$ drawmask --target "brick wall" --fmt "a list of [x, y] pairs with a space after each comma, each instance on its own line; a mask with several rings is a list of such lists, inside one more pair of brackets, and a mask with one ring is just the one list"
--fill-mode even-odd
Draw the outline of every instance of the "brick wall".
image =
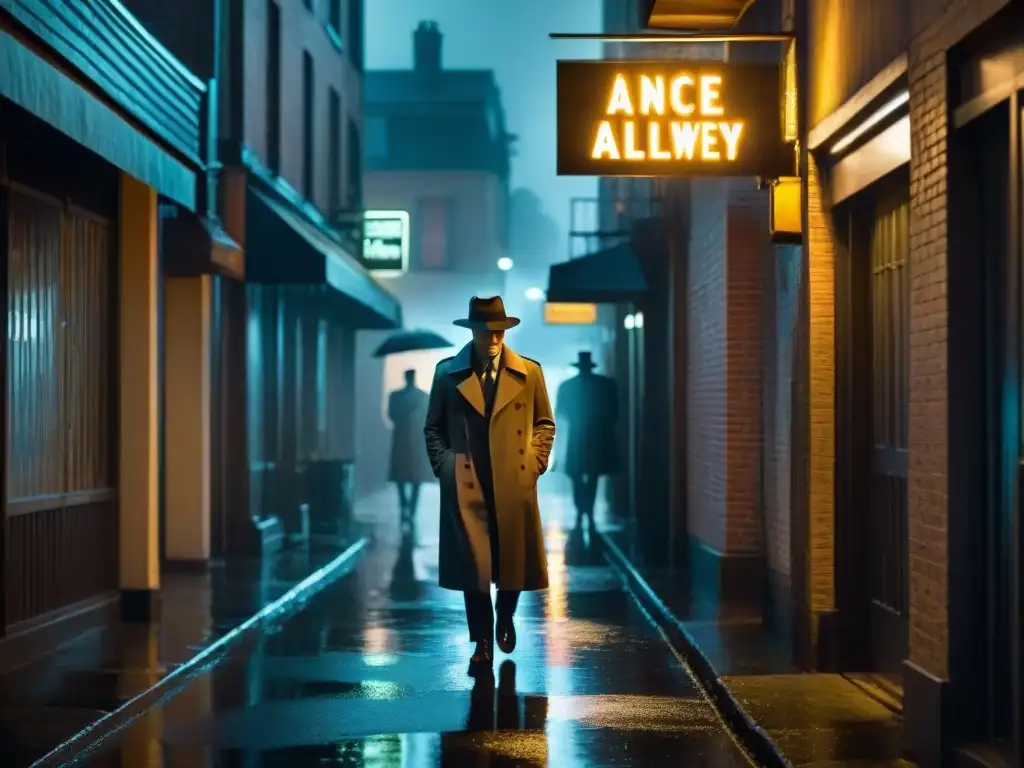
[[808, 485], [807, 521], [800, 521], [806, 532], [809, 609], [815, 613], [830, 611], [835, 608], [834, 562], [835, 385], [835, 251], [831, 217], [825, 200], [818, 167], [813, 157], [807, 152], [805, 173], [807, 290], [808, 302], [807, 355], [809, 371], [808, 391], [809, 429], [807, 481]]
[[762, 266], [773, 257], [768, 237], [768, 196], [749, 180], [695, 180], [693, 191], [688, 271], [687, 488], [689, 532], [716, 551], [730, 554], [757, 553], [762, 549], [761, 483], [762, 471]]
[[688, 337], [687, 418], [687, 473], [690, 480], [687, 491], [688, 527], [690, 534], [718, 551], [724, 550], [726, 535], [727, 466], [726, 457], [727, 402], [726, 397], [726, 217], [727, 181], [701, 179], [693, 182], [691, 237], [688, 262], [688, 284], [689, 288], [687, 326]]
[[761, 489], [762, 455], [762, 375], [761, 367], [763, 332], [762, 318], [763, 264], [773, 257], [769, 237], [768, 192], [757, 190], [753, 180], [736, 179], [729, 182], [727, 209], [727, 352], [726, 359], [727, 383], [727, 521], [725, 551], [731, 553], [755, 553], [761, 551], [762, 540]]
[[910, 661], [941, 678], [948, 674], [948, 553], [947, 294], [947, 157], [949, 105], [947, 101], [947, 52], [950, 47], [1007, 4], [1007, 0], [913, 0], [911, 25], [915, 33], [909, 56], [910, 99], [912, 130], [910, 241], [911, 304], [910, 311], [910, 388], [908, 510], [910, 566]]

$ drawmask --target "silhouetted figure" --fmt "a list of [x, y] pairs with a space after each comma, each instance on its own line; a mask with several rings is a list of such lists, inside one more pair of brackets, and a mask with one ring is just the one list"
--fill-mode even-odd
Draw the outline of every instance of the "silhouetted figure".
[[616, 384], [611, 378], [592, 372], [596, 366], [589, 351], [581, 351], [573, 365], [579, 369], [578, 375], [562, 383], [557, 394], [557, 417], [569, 422], [569, 435], [564, 464], [561, 469], [572, 480], [574, 502], [577, 512], [577, 528], [586, 517], [592, 526], [599, 477], [619, 472], [619, 461], [617, 427], [618, 415], [618, 396]]
[[[501, 297], [472, 298], [467, 318], [454, 323], [473, 331], [473, 340], [452, 357], [441, 361], [435, 371], [424, 434], [431, 465], [440, 482], [439, 586], [464, 592], [470, 639], [477, 644], [471, 660], [471, 674], [492, 663], [495, 631], [499, 647], [507, 654], [515, 648], [516, 638], [513, 618], [521, 590], [540, 590], [548, 587], [547, 565], [537, 495], [537, 479], [546, 471], [555, 433], [555, 424], [540, 364], [517, 354], [504, 344], [505, 330], [517, 326], [520, 320], [506, 315]], [[496, 628], [490, 594], [491, 582], [498, 585]]]
[[388, 405], [388, 417], [393, 425], [390, 476], [390, 480], [396, 484], [398, 494], [402, 528], [411, 527], [419, 503], [420, 485], [433, 480], [433, 473], [422, 449], [422, 431], [425, 423], [428, 400], [428, 394], [415, 386], [415, 370], [408, 370], [404, 372], [406, 386], [390, 393]]

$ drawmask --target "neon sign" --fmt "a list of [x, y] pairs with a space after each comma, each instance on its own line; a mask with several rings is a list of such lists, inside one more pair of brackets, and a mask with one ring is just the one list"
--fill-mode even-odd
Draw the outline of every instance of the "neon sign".
[[558, 172], [562, 175], [641, 176], [699, 175], [757, 175], [774, 177], [793, 173], [793, 151], [783, 138], [779, 66], [691, 62], [685, 63], [604, 61], [600, 62], [558, 62]]

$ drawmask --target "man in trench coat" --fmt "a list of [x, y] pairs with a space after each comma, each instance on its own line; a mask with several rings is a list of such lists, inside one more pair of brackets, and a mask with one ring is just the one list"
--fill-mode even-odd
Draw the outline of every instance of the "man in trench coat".
[[[537, 491], [537, 478], [546, 471], [555, 433], [555, 424], [541, 366], [504, 345], [505, 331], [519, 324], [519, 319], [507, 316], [501, 297], [471, 298], [467, 317], [453, 324], [473, 330], [473, 340], [452, 357], [442, 360], [436, 367], [430, 394], [425, 428], [426, 448], [433, 472], [440, 480], [439, 586], [464, 593], [471, 642], [477, 643], [471, 661], [471, 670], [493, 662], [493, 639], [496, 632], [499, 649], [508, 654], [515, 648], [516, 638], [513, 619], [520, 592], [546, 589], [549, 583]], [[498, 586], [496, 614], [490, 598], [491, 582]]]

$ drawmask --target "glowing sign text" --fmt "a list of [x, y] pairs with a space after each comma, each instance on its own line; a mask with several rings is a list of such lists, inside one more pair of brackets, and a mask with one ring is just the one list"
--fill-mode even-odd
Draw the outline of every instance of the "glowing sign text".
[[[709, 162], [734, 161], [738, 158], [745, 128], [743, 121], [726, 119], [722, 99], [723, 77], [717, 74], [693, 74], [683, 71], [670, 76], [642, 74], [632, 79], [621, 73], [616, 74], [605, 112], [608, 118], [599, 122], [590, 155], [595, 160], [657, 161], [696, 160]], [[643, 122], [636, 120], [637, 115], [646, 118]]]
[[796, 174], [796, 147], [783, 135], [783, 76], [779, 63], [744, 63], [695, 59], [679, 60], [656, 60], [557, 61], [557, 174], [608, 177], [757, 177], [773, 179]]

